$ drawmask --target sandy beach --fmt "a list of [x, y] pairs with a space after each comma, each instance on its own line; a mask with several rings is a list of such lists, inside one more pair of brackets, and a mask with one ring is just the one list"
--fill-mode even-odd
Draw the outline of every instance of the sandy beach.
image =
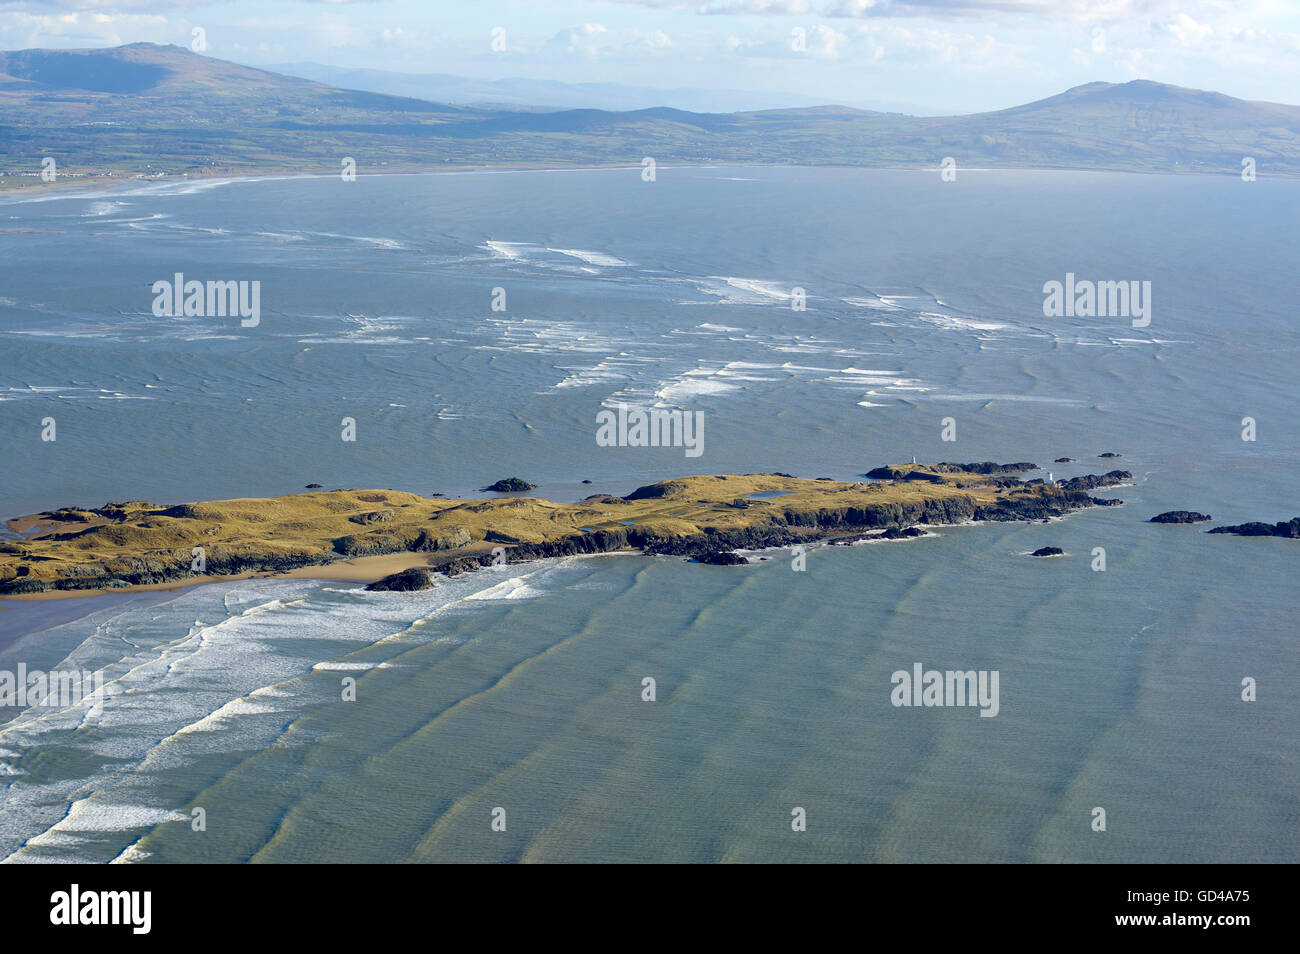
[[[368, 583], [412, 567], [436, 567], [457, 557], [491, 551], [491, 544], [478, 543], [471, 546], [436, 554], [408, 552], [359, 557], [330, 563], [308, 566], [281, 573], [260, 572], [221, 576], [206, 574], [163, 583], [101, 589], [58, 590], [31, 594], [11, 594], [4, 597], [5, 601], [39, 602], [102, 597], [106, 595], [170, 591], [199, 585], [250, 579], [272, 579], [276, 578], [315, 579]], [[0, 601], [0, 610], [5, 609], [4, 603]]]

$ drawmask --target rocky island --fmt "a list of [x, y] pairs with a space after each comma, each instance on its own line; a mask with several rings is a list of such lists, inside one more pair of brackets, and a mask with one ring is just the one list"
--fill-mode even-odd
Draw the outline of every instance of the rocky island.
[[1147, 522], [1154, 523], [1181, 524], [1207, 522], [1213, 518], [1209, 515], [1193, 511], [1181, 510], [1162, 512], [1152, 518]]
[[1232, 534], [1244, 536], [1267, 536], [1294, 539], [1300, 539], [1300, 517], [1295, 517], [1290, 520], [1273, 524], [1261, 522], [1250, 522], [1245, 524], [1217, 527], [1206, 532], [1213, 534]]
[[[452, 499], [388, 490], [337, 490], [160, 507], [146, 501], [117, 502], [93, 509], [65, 508], [9, 521], [9, 538], [0, 542], [0, 595], [167, 585], [286, 573], [373, 580], [397, 570], [419, 567], [450, 575], [495, 563], [624, 550], [692, 557], [712, 563], [730, 563], [724, 552], [827, 541], [922, 535], [916, 526], [986, 521], [1034, 521], [1121, 501], [1089, 496], [1087, 490], [1118, 485], [1132, 476], [1122, 470], [1059, 483], [1025, 482], [1008, 474], [1036, 468], [1030, 464], [980, 464], [900, 465], [875, 470], [888, 478], [865, 481], [814, 480], [774, 474], [692, 476], [645, 485], [623, 497], [598, 495], [567, 505], [532, 497]], [[406, 566], [362, 569], [358, 560], [399, 554]], [[428, 579], [417, 572], [387, 585], [395, 589], [420, 588]], [[353, 576], [337, 572], [347, 562]]]

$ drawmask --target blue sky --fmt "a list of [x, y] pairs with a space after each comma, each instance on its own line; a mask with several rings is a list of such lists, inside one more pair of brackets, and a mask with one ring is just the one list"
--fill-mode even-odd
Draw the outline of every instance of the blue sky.
[[[1300, 0], [569, 0], [266, 0], [262, 2], [202, 3], [185, 0], [0, 0], [0, 48], [109, 46], [142, 40], [190, 45], [193, 28], [203, 28], [210, 55], [253, 65], [310, 61], [336, 66], [491, 78], [524, 77], [574, 82], [618, 82], [659, 88], [690, 87], [800, 94], [828, 102], [871, 102], [928, 113], [980, 111], [1023, 103], [1093, 80], [1119, 82], [1140, 78], [1214, 90], [1245, 98], [1300, 103]], [[492, 50], [492, 30], [504, 30], [504, 50]]]

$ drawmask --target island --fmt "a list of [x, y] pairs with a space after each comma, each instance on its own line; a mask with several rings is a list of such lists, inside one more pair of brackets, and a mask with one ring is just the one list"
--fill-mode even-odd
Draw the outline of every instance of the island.
[[1161, 513], [1151, 518], [1148, 522], [1153, 523], [1180, 524], [1207, 522], [1213, 518], [1209, 515], [1194, 511], [1180, 510], [1174, 510]]
[[[1033, 465], [945, 464], [903, 464], [875, 470], [887, 479], [851, 481], [800, 478], [774, 473], [689, 476], [645, 485], [624, 496], [594, 495], [571, 505], [525, 496], [473, 499], [435, 498], [394, 490], [340, 490], [162, 506], [145, 501], [114, 502], [95, 509], [64, 508], [8, 521], [8, 538], [0, 542], [0, 595], [38, 595], [72, 591], [171, 586], [263, 575], [286, 575], [374, 581], [408, 569], [423, 568], [448, 576], [494, 564], [617, 551], [677, 555], [715, 564], [737, 563], [721, 553], [840, 540], [921, 536], [918, 526], [991, 521], [1038, 521], [1090, 507], [1118, 505], [1122, 501], [1089, 496], [1088, 490], [1121, 484], [1132, 476], [1123, 470], [1053, 484], [1008, 476]], [[416, 572], [392, 583], [394, 589], [421, 588], [427, 580]]]
[[1244, 524], [1217, 527], [1206, 531], [1211, 534], [1231, 534], [1245, 536], [1267, 536], [1294, 539], [1300, 539], [1300, 517], [1295, 517], [1290, 520], [1273, 524], [1261, 522], [1251, 522]]

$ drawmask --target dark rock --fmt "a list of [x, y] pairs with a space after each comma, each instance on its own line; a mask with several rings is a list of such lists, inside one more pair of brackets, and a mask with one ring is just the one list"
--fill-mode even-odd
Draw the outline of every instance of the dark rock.
[[497, 481], [481, 490], [488, 492], [503, 493], [525, 492], [534, 489], [536, 485], [517, 477], [510, 477]]
[[27, 577], [21, 577], [0, 582], [0, 595], [40, 593], [50, 590], [49, 584], [44, 581]]
[[964, 463], [944, 462], [934, 465], [933, 469], [943, 473], [967, 473], [985, 475], [1005, 474], [1025, 472], [1039, 469], [1037, 465], [1031, 462], [1019, 462], [1003, 464], [987, 461], [982, 462]]
[[1099, 458], [1118, 458], [1122, 455], [1112, 452], [1105, 452], [1107, 453], [1098, 454]]
[[1048, 546], [1040, 548], [1029, 554], [1034, 557], [1047, 557], [1064, 555], [1064, 551], [1060, 548]]
[[1207, 531], [1213, 534], [1232, 534], [1246, 536], [1268, 536], [1293, 539], [1300, 539], [1300, 516], [1288, 521], [1271, 524], [1259, 522], [1253, 522], [1240, 525], [1218, 527]]
[[1102, 475], [1089, 474], [1060, 481], [1055, 485], [1063, 490], [1070, 491], [1084, 491], [1118, 485], [1132, 479], [1132, 474], [1127, 471], [1115, 470]]
[[1210, 521], [1212, 517], [1207, 514], [1183, 510], [1176, 510], [1162, 513], [1151, 518], [1148, 522], [1167, 524], [1186, 524]]
[[429, 569], [415, 567], [392, 574], [369, 584], [364, 588], [368, 591], [415, 591], [427, 589], [434, 586]]
[[1055, 463], [1071, 463], [1076, 462], [1076, 459], [1069, 457], [1061, 457], [1063, 458], [1058, 458], [1053, 461]]
[[908, 527], [904, 529], [890, 528], [875, 537], [878, 539], [893, 540], [914, 538], [924, 536], [926, 532], [916, 527]]
[[305, 486], [305, 489], [322, 489], [322, 485], [318, 483], [312, 483]]
[[589, 479], [585, 479], [581, 481], [581, 483], [586, 484], [590, 484], [593, 482]]
[[[989, 461], [964, 463], [943, 462], [930, 466], [927, 471], [918, 471], [908, 467], [898, 467], [884, 466], [875, 468], [862, 476], [874, 479], [926, 479], [942, 482], [934, 479], [936, 474], [970, 474], [986, 476], [1017, 473], [1039, 469], [1035, 463], [1021, 462], [1002, 464]], [[926, 475], [921, 477], [911, 477], [912, 473]]]
[[694, 557], [696, 562], [714, 565], [726, 566], [737, 565], [746, 565], [749, 561], [743, 556], [737, 553], [729, 551], [715, 551], [706, 553], [698, 554]]

